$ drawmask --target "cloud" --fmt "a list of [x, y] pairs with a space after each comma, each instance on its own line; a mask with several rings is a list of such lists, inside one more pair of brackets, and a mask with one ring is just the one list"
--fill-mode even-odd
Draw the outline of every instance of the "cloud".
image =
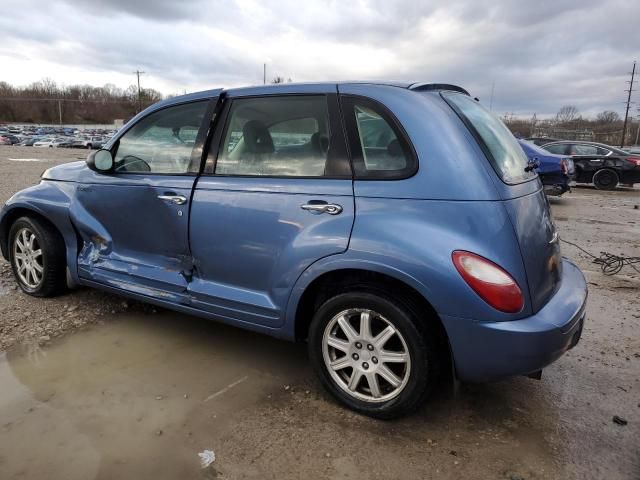
[[[133, 82], [132, 70], [144, 70], [143, 84], [170, 93], [222, 86], [234, 86], [261, 83], [263, 62], [267, 63], [269, 78], [278, 75], [304, 81], [371, 78], [459, 83], [488, 104], [491, 90], [495, 84], [493, 106], [498, 113], [513, 112], [520, 115], [552, 115], [564, 104], [574, 104], [586, 115], [607, 109], [621, 112], [626, 78], [640, 45], [640, 3], [621, 0], [564, 0], [532, 2], [477, 0], [434, 0], [429, 2], [376, 0], [354, 0], [347, 2], [332, 0], [284, 0], [268, 2], [263, 0], [182, 0], [90, 0], [51, 2], [40, 0], [6, 0], [12, 14], [0, 17], [0, 80], [26, 84], [46, 76], [62, 83], [113, 83], [123, 86]], [[615, 13], [616, 22], [605, 21]]]

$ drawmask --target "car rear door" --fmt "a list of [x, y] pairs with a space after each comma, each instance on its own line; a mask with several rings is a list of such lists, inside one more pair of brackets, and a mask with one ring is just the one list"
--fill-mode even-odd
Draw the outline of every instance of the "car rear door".
[[568, 145], [568, 153], [571, 157], [574, 163], [576, 171], [576, 181], [581, 182], [591, 182], [595, 172], [603, 167], [606, 161], [607, 153], [612, 153], [593, 145], [577, 143], [573, 143]]
[[260, 89], [230, 90], [212, 142], [204, 173], [195, 186], [191, 210], [190, 241], [195, 267], [189, 290], [193, 305], [225, 319], [275, 328], [282, 324], [288, 298], [294, 283], [307, 267], [321, 258], [343, 252], [347, 249], [354, 218], [353, 185], [336, 95], [336, 85], [306, 85], [303, 90], [292, 91], [290, 87], [270, 87], [268, 96]]
[[110, 148], [115, 161], [115, 172], [108, 174], [92, 173], [87, 182], [79, 186], [70, 208], [71, 217], [84, 242], [78, 258], [78, 272], [81, 279], [131, 291], [155, 298], [183, 303], [188, 301], [187, 282], [192, 266], [188, 240], [189, 203], [201, 160], [201, 145], [207, 135], [214, 99], [201, 99], [156, 110], [141, 119], [129, 128]]

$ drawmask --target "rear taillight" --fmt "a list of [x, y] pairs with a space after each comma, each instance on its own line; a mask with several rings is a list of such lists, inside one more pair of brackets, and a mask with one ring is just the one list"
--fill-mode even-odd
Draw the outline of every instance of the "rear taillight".
[[506, 271], [494, 263], [480, 256], [470, 252], [457, 250], [452, 253], [452, 259], [455, 267], [465, 281], [482, 299], [495, 309], [507, 313], [516, 313], [522, 310], [524, 303], [522, 292], [516, 282]]
[[636, 166], [640, 166], [640, 158], [638, 157], [627, 157], [626, 160], [627, 161], [635, 165]]

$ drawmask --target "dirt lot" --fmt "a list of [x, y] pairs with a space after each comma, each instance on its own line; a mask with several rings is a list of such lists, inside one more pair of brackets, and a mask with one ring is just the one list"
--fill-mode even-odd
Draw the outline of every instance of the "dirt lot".
[[[34, 300], [16, 290], [7, 262], [0, 261], [0, 479], [63, 478], [206, 478], [295, 479], [302, 478], [387, 479], [462, 478], [495, 479], [640, 479], [640, 276], [628, 267], [615, 277], [605, 277], [587, 255], [565, 243], [563, 251], [583, 268], [591, 287], [587, 322], [580, 345], [543, 372], [542, 382], [519, 377], [490, 385], [447, 385], [415, 415], [398, 421], [379, 422], [353, 414], [332, 402], [313, 378], [303, 347], [83, 289], [56, 299]], [[590, 250], [640, 256], [640, 189], [624, 189], [605, 193], [580, 187], [551, 204], [561, 236]], [[45, 167], [83, 157], [87, 152], [0, 146], [0, 199], [3, 203], [12, 193], [35, 182]], [[200, 468], [198, 452], [215, 451], [216, 461], [206, 469]], [[611, 421], [615, 414], [629, 422], [624, 427]]]

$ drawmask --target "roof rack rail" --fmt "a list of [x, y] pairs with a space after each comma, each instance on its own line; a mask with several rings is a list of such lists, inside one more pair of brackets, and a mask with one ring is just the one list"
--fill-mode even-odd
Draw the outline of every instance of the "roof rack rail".
[[440, 83], [416, 83], [409, 85], [408, 89], [418, 91], [426, 91], [445, 90], [456, 91], [470, 96], [469, 92], [463, 88], [452, 84]]

